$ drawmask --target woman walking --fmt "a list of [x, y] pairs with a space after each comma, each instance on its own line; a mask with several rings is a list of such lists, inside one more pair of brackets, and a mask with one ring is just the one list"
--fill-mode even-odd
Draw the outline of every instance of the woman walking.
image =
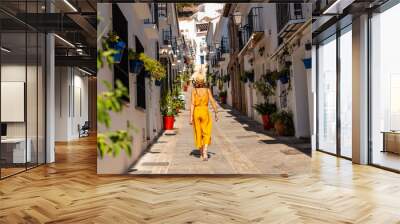
[[207, 88], [205, 81], [204, 76], [200, 75], [195, 78], [193, 83], [193, 87], [191, 95], [190, 125], [193, 124], [195, 141], [196, 146], [199, 150], [201, 159], [204, 161], [208, 160], [207, 148], [211, 143], [211, 139], [212, 121], [211, 114], [208, 107], [210, 101], [215, 114], [215, 121], [218, 121], [218, 113], [215, 101], [213, 97], [209, 88]]

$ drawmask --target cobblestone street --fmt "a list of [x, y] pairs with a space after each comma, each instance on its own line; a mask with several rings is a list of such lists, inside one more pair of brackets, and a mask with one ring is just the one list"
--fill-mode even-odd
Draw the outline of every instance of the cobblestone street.
[[175, 129], [171, 131], [166, 131], [139, 160], [130, 170], [130, 174], [257, 174], [290, 175], [304, 173], [310, 171], [310, 156], [306, 154], [310, 153], [310, 146], [307, 140], [301, 140], [290, 137], [275, 137], [272, 132], [263, 131], [262, 125], [248, 118], [229, 108], [219, 106], [219, 122], [213, 121], [212, 143], [209, 147], [209, 161], [203, 161], [199, 158], [199, 154], [194, 145], [193, 127], [188, 123], [190, 111], [187, 109], [181, 112], [176, 118]]

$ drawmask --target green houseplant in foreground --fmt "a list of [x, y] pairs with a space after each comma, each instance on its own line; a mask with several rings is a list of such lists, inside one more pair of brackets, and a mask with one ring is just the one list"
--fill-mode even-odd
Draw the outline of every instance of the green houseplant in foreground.
[[281, 136], [293, 136], [295, 132], [294, 128], [293, 117], [292, 113], [290, 112], [285, 111], [281, 110], [283, 111], [275, 112], [276, 113], [272, 114], [271, 119], [274, 124], [274, 127], [277, 134]]
[[[124, 107], [123, 100], [128, 97], [128, 90], [118, 79], [115, 86], [114, 90], [112, 86], [109, 82], [103, 80], [103, 84], [107, 87], [108, 91], [100, 93], [97, 97], [97, 117], [99, 123], [105, 125], [106, 128], [109, 129], [111, 125], [111, 121], [110, 112], [118, 113], [122, 111]], [[101, 159], [107, 154], [111, 155], [115, 157], [119, 155], [120, 151], [124, 150], [130, 157], [132, 153], [131, 141], [132, 143], [132, 136], [131, 132], [134, 128], [127, 120], [126, 130], [109, 131], [104, 133], [98, 133], [97, 138], [97, 145]]]

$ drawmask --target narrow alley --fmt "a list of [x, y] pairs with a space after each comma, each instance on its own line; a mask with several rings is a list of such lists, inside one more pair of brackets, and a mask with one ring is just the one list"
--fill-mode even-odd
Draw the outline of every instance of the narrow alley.
[[130, 170], [130, 174], [249, 174], [288, 175], [306, 173], [310, 171], [310, 162], [311, 157], [305, 153], [311, 152], [309, 142], [291, 137], [277, 137], [271, 132], [264, 131], [262, 125], [242, 115], [226, 106], [222, 107], [219, 104], [219, 120], [213, 123], [213, 131], [212, 142], [208, 150], [209, 157], [209, 161], [201, 161], [198, 150], [194, 147], [193, 128], [189, 123], [189, 96], [190, 88], [186, 95], [186, 109], [181, 112], [176, 118], [175, 129], [167, 131], [159, 138]]

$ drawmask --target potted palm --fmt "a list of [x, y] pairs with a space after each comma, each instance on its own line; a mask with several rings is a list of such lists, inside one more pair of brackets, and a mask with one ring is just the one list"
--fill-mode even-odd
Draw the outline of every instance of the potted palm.
[[144, 62], [139, 59], [139, 54], [134, 51], [131, 49], [129, 49], [128, 52], [128, 56], [130, 71], [132, 73], [139, 74], [142, 70], [144, 66]]
[[221, 103], [226, 104], [227, 92], [228, 91], [221, 91], [219, 94], [219, 96]]
[[174, 126], [174, 117], [176, 114], [175, 106], [174, 104], [174, 100], [171, 93], [170, 92], [166, 92], [168, 93], [163, 94], [160, 104], [161, 112], [163, 116], [163, 124], [164, 130], [172, 130]]
[[295, 131], [294, 129], [293, 116], [291, 112], [287, 112], [282, 110], [283, 111], [276, 112], [271, 115], [271, 121], [273, 122], [275, 131], [276, 131], [276, 134], [280, 136], [293, 136]]
[[255, 104], [254, 109], [262, 116], [263, 126], [265, 130], [268, 130], [272, 128], [271, 115], [272, 114], [276, 112], [276, 106], [277, 105], [266, 102], [264, 103]]
[[124, 48], [125, 50], [126, 44], [126, 43], [120, 39], [120, 37], [114, 32], [110, 32], [108, 35], [107, 39], [106, 37], [106, 42], [109, 48], [116, 50], [116, 53], [113, 54], [113, 62], [116, 63], [120, 63], [122, 59]]

